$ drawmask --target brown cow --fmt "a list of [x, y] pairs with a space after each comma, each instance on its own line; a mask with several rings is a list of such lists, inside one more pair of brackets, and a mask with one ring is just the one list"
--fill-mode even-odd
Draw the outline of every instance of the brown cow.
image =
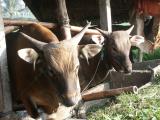
[[[20, 99], [23, 103], [27, 111], [31, 117], [36, 118], [40, 115], [36, 109], [38, 104], [43, 109], [45, 113], [50, 114], [57, 109], [59, 100], [66, 106], [71, 106], [76, 104], [81, 99], [80, 92], [79, 80], [78, 75], [79, 65], [79, 61], [78, 57], [83, 56], [87, 56], [88, 58], [92, 57], [96, 54], [101, 50], [101, 45], [85, 45], [80, 47], [77, 45], [87, 29], [90, 25], [90, 22], [81, 32], [69, 40], [64, 40], [60, 42], [52, 39], [52, 37], [57, 39], [53, 34], [46, 29], [43, 28], [38, 32], [41, 33], [36, 35], [36, 30], [28, 33], [35, 33], [35, 34], [30, 36], [39, 38], [39, 41], [21, 32], [17, 34], [18, 33], [12, 33], [7, 36], [7, 47], [8, 63], [10, 72], [10, 76], [15, 84], [16, 93], [17, 99]], [[28, 31], [25, 27], [23, 32]], [[58, 43], [54, 42], [57, 41]]]
[[[108, 71], [113, 67], [116, 71], [127, 73], [130, 73], [132, 70], [132, 64], [129, 58], [129, 53], [131, 46], [136, 46], [142, 48], [141, 44], [144, 42], [144, 38], [138, 35], [132, 36], [129, 35], [133, 28], [132, 26], [131, 28], [125, 31], [115, 31], [111, 33], [98, 29], [102, 34], [104, 36], [92, 36], [92, 40], [96, 42], [98, 44], [103, 42], [103, 46], [102, 51], [93, 58], [89, 59], [88, 62], [85, 60], [80, 60], [80, 65], [81, 63], [80, 69], [80, 73], [79, 71], [80, 77], [80, 81], [82, 91], [88, 84], [89, 86], [89, 87], [97, 85], [97, 84], [102, 82], [106, 79]], [[90, 42], [89, 40], [88, 44]], [[92, 81], [91, 83], [89, 82]]]

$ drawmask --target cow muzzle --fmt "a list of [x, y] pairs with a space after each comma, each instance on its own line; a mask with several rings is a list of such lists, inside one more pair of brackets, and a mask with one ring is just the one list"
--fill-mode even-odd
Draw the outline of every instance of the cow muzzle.
[[126, 73], [124, 74], [128, 74], [132, 72], [132, 64], [114, 64], [114, 67], [116, 71]]
[[81, 102], [81, 98], [82, 99], [80, 94], [78, 93], [79, 94], [75, 93], [70, 94], [72, 93], [68, 93], [62, 96], [62, 101], [65, 106], [69, 107], [75, 105], [79, 103], [80, 100]]

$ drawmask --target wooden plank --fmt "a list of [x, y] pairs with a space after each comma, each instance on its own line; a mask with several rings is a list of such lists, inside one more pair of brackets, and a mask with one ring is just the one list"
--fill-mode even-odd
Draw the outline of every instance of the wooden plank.
[[107, 31], [112, 32], [112, 23], [111, 19], [112, 21], [111, 16], [111, 11], [110, 0], [99, 0], [99, 4], [100, 14], [100, 27], [104, 30], [109, 30]]
[[5, 36], [4, 31], [4, 27], [3, 20], [1, 14], [2, 16], [1, 8], [1, 4], [0, 6], [0, 112], [7, 112], [12, 110], [11, 94], [10, 93], [9, 79], [8, 72], [7, 60], [6, 49]]

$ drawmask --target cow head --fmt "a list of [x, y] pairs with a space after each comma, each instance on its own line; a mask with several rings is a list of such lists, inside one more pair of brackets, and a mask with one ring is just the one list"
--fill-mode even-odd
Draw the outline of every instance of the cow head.
[[132, 70], [132, 64], [129, 57], [130, 49], [132, 45], [135, 46], [139, 46], [143, 41], [144, 43], [144, 38], [140, 36], [136, 35], [134, 36], [130, 36], [130, 32], [132, 31], [133, 27], [132, 25], [132, 27], [125, 31], [117, 31], [110, 33], [97, 28], [98, 31], [102, 34], [104, 38], [103, 39], [99, 37], [98, 39], [94, 37], [93, 40], [94, 41], [97, 43], [102, 43], [99, 41], [103, 40], [104, 48], [103, 46], [104, 51], [103, 49], [104, 58], [109, 66], [110, 67], [114, 67], [116, 71], [124, 72], [126, 73], [130, 73]]
[[87, 45], [83, 46], [83, 47], [78, 45], [79, 42], [90, 25], [90, 23], [87, 24], [82, 30], [81, 32], [69, 40], [65, 40], [58, 42], [60, 43], [56, 43], [50, 42], [52, 43], [47, 43], [41, 42], [35, 39], [30, 37], [23, 33], [21, 33], [21, 35], [31, 42], [35, 47], [36, 49], [31, 48], [27, 48], [19, 50], [18, 53], [19, 57], [26, 61], [26, 62], [33, 63], [37, 63], [35, 62], [39, 55], [40, 56], [44, 58], [43, 62], [46, 62], [46, 66], [48, 67], [48, 71], [53, 72], [50, 75], [52, 79], [50, 79], [54, 84], [60, 97], [61, 99], [62, 97], [62, 103], [67, 106], [71, 106], [77, 103], [78, 103], [81, 98], [79, 80], [78, 74], [79, 66], [79, 56], [86, 56], [83, 58], [88, 58], [92, 57], [98, 53], [101, 49], [101, 47], [102, 46], [93, 44], [94, 45]]

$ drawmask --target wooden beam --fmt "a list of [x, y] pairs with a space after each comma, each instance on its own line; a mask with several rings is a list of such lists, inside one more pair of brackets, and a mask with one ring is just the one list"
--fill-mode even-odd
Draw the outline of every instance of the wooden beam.
[[5, 39], [4, 28], [3, 20], [1, 14], [2, 16], [1, 7], [1, 3], [0, 6], [0, 112], [5, 112], [3, 113], [7, 112], [12, 111], [12, 105], [11, 94], [9, 82], [8, 67], [7, 62], [6, 47]]
[[[139, 35], [144, 36], [144, 20], [143, 16], [142, 16], [137, 13], [136, 16], [136, 27], [137, 31], [136, 29], [136, 34]], [[143, 58], [143, 53], [140, 49], [138, 52], [139, 57], [138, 55], [138, 61], [141, 62], [142, 62]]]
[[111, 19], [112, 21], [111, 16], [111, 11], [110, 0], [99, 0], [99, 4], [100, 16], [100, 25], [101, 29], [105, 30], [109, 30], [107, 31], [112, 32], [112, 23]]
[[[22, 26], [27, 25], [33, 23], [37, 23], [42, 25], [48, 28], [49, 29], [53, 30], [57, 28], [58, 25], [54, 23], [42, 22], [35, 21], [21, 20], [6, 19], [4, 21], [5, 28], [7, 26]], [[71, 25], [70, 28], [71, 32], [74, 34], [75, 34], [81, 31], [82, 29], [82, 27], [75, 26]], [[100, 32], [96, 30], [90, 29], [88, 29], [85, 34], [92, 35], [92, 34], [96, 35], [100, 35]]]
[[4, 22], [4, 26], [23, 26], [33, 23], [37, 23], [42, 25], [50, 29], [54, 29], [57, 28], [58, 25], [54, 23], [43, 22], [35, 21], [25, 20], [21, 20], [9, 19], [5, 19], [3, 20]]
[[61, 38], [64, 39], [71, 39], [71, 33], [70, 28], [69, 19], [67, 11], [66, 3], [65, 0], [58, 0], [56, 1], [58, 5], [58, 12], [57, 10], [58, 14], [58, 20], [60, 27], [61, 32], [63, 37]]
[[[135, 86], [131, 86], [127, 87], [113, 89], [105, 90], [99, 90], [97, 89], [95, 93], [95, 90], [93, 88], [86, 91], [82, 94], [82, 99], [85, 101], [89, 101], [94, 100], [103, 99], [107, 97], [116, 96], [121, 94], [125, 92], [129, 92], [136, 93], [137, 95], [138, 91], [138, 88]], [[96, 90], [96, 87], [95, 88]]]

